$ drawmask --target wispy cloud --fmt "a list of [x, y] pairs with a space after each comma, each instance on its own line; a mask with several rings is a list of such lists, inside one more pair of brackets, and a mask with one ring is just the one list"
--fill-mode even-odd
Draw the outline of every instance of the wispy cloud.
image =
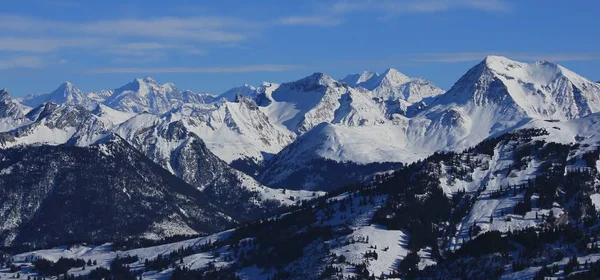
[[166, 67], [148, 68], [144, 67], [136, 68], [121, 67], [109, 68], [97, 68], [88, 70], [91, 73], [105, 74], [112, 73], [145, 73], [149, 74], [164, 73], [239, 73], [262, 72], [282, 72], [304, 68], [303, 66], [297, 65], [262, 64], [258, 65], [246, 65], [236, 66], [214, 67]]
[[24, 32], [31, 34], [39, 34], [49, 32], [74, 36], [98, 36], [107, 37], [150, 38], [175, 39], [211, 42], [233, 42], [245, 39], [242, 30], [259, 26], [257, 24], [227, 17], [213, 17], [177, 18], [167, 17], [143, 19], [122, 19], [102, 20], [74, 23], [19, 16], [0, 16], [0, 30]]
[[116, 36], [154, 38], [167, 38], [214, 42], [234, 42], [243, 40], [247, 37], [240, 32], [231, 30], [233, 29], [248, 28], [256, 25], [250, 23], [235, 19], [216, 17], [186, 18], [186, 19], [164, 17], [165, 18], [107, 20], [88, 23], [77, 27], [75, 31], [80, 31], [89, 34], [94, 34]]
[[101, 43], [106, 43], [106, 40], [98, 38], [29, 38], [7, 37], [0, 37], [0, 51], [23, 52], [41, 53], [53, 51], [65, 48], [82, 47], [89, 47], [96, 46]]
[[388, 16], [398, 15], [404, 13], [430, 13], [441, 12], [456, 9], [469, 9], [480, 10], [490, 12], [505, 12], [511, 10], [511, 6], [506, 2], [502, 0], [403, 0], [399, 1], [385, 0], [366, 0], [362, 1], [354, 0], [347, 0], [334, 3], [331, 7], [332, 13], [341, 14], [360, 11], [375, 11], [383, 13]]
[[339, 18], [330, 16], [292, 16], [288, 17], [282, 17], [276, 22], [282, 25], [310, 26], [334, 26], [339, 25], [343, 22]]
[[332, 17], [312, 16], [293, 16], [257, 21], [221, 16], [201, 16], [185, 18], [165, 17], [151, 17], [140, 19], [110, 19], [73, 22], [15, 15], [0, 15], [0, 28], [4, 35], [0, 39], [0, 52], [25, 53], [43, 53], [58, 52], [65, 49], [78, 49], [92, 55], [109, 55], [112, 61], [125, 61], [137, 57], [165, 58], [172, 54], [191, 55], [205, 55], [209, 49], [232, 45], [237, 45], [273, 26], [335, 26], [342, 22]]
[[0, 59], [0, 70], [5, 70], [23, 68], [40, 68], [45, 64], [42, 58], [34, 56], [23, 56], [21, 57], [15, 57], [4, 59]]
[[192, 45], [180, 44], [169, 44], [153, 42], [134, 42], [132, 43], [127, 43], [113, 44], [105, 48], [102, 52], [110, 54], [114, 54], [122, 56], [140, 57], [147, 56], [166, 56], [167, 52], [174, 51], [188, 54], [201, 55], [206, 54], [206, 51]]

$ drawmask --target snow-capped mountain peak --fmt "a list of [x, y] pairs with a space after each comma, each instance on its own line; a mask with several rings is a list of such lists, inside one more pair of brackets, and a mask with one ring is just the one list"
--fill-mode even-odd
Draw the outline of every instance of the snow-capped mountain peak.
[[373, 72], [365, 72], [360, 76], [358, 81], [355, 86], [359, 86], [365, 88], [369, 90], [374, 90], [379, 87], [397, 87], [404, 84], [408, 83], [411, 79], [397, 70], [393, 68], [389, 68], [380, 75], [374, 74], [370, 74]]
[[361, 73], [350, 74], [343, 78], [341, 81], [353, 87], [355, 87], [359, 84], [363, 83], [371, 79], [371, 78], [379, 76], [378, 72], [364, 71]]
[[156, 80], [149, 76], [144, 77], [143, 79], [141, 79], [143, 82], [153, 84], [157, 84]]
[[42, 104], [48, 102], [54, 102], [60, 104], [80, 105], [85, 107], [89, 109], [94, 106], [94, 101], [90, 99], [78, 88], [69, 81], [65, 81], [56, 89], [50, 93], [46, 94], [38, 95], [33, 95], [28, 97], [23, 100], [22, 104], [32, 107], [37, 107]]
[[65, 81], [54, 91], [50, 94], [54, 100], [55, 96], [57, 98], [61, 96], [65, 98], [67, 103], [72, 102], [76, 102], [82, 100], [84, 97], [82, 91], [76, 87], [70, 82], [69, 81]]
[[[167, 83], [163, 85], [159, 85], [155, 80], [149, 77], [146, 77], [142, 79], [138, 78], [131, 82], [115, 90], [113, 94], [104, 102], [107, 106], [120, 111], [134, 113], [146, 111], [154, 113], [163, 113], [178, 105], [186, 99], [184, 95], [171, 83]], [[190, 99], [188, 93], [188, 99]]]
[[[10, 122], [16, 121], [24, 118], [24, 114], [19, 103], [11, 97], [7, 89], [0, 89], [0, 126], [4, 126], [1, 123], [5, 121], [6, 125], [10, 125]], [[0, 130], [1, 132], [1, 127]]]
[[[496, 102], [513, 102], [530, 117], [538, 119], [553, 119], [566, 120], [585, 116], [600, 111], [600, 86], [555, 63], [544, 61], [528, 63], [517, 62], [501, 56], [488, 56], [479, 64], [473, 68], [454, 85], [456, 89], [449, 91], [454, 94], [459, 90], [465, 92], [464, 85], [470, 86], [474, 90], [466, 90], [473, 92], [472, 99], [483, 105], [487, 100]], [[479, 90], [485, 88], [493, 88], [494, 90]]]
[[379, 77], [382, 77], [382, 82], [385, 81], [389, 82], [394, 85], [398, 85], [403, 84], [411, 80], [410, 79], [410, 78], [397, 70], [393, 68], [389, 68]]
[[329, 76], [323, 73], [318, 73], [318, 72], [311, 75], [301, 79], [294, 82], [293, 82], [296, 86], [301, 88], [305, 90], [317, 88], [315, 87], [325, 87], [333, 84], [338, 83], [336, 80]]

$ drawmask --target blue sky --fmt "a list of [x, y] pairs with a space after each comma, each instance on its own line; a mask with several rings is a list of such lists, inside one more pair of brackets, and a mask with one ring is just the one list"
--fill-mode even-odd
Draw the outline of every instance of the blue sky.
[[202, 92], [219, 93], [243, 83], [258, 84], [263, 81], [281, 82], [295, 80], [315, 72], [324, 72], [339, 79], [349, 73], [371, 70], [381, 72], [390, 67], [396, 68], [409, 76], [426, 78], [447, 89], [468, 69], [489, 54], [497, 54], [521, 61], [548, 60], [557, 62], [592, 80], [600, 80], [600, 16], [600, 1], [494, 0], [411, 0], [255, 1], [77, 1], [73, 0], [35, 1], [4, 1], [0, 14], [0, 87], [6, 87], [15, 96], [49, 92], [68, 79], [85, 92], [118, 87], [138, 77], [151, 76], [160, 82], [174, 82], [179, 88]]

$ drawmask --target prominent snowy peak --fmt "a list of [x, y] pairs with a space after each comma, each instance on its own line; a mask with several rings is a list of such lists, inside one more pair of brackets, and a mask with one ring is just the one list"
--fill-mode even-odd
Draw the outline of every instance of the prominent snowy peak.
[[36, 107], [47, 102], [53, 102], [59, 104], [80, 105], [85, 107], [91, 109], [95, 106], [95, 102], [87, 97], [87, 95], [84, 95], [82, 91], [76, 87], [70, 82], [66, 81], [67, 82], [62, 83], [59, 87], [50, 93], [46, 94], [38, 95], [34, 95], [26, 97], [22, 102], [25, 106]]
[[70, 95], [75, 92], [81, 92], [79, 89], [74, 86], [71, 82], [67, 81], [63, 82], [54, 92], [59, 92], [63, 94], [65, 96]]
[[520, 127], [531, 119], [548, 120], [567, 120], [577, 118], [600, 111], [600, 86], [589, 81], [556, 64], [547, 62], [521, 63], [497, 56], [489, 56], [462, 76], [449, 91], [436, 99], [430, 106], [411, 118], [406, 134], [409, 142], [419, 148], [433, 152], [439, 150], [459, 150], [472, 146], [489, 137], [501, 134]]
[[171, 84], [159, 85], [151, 78], [147, 77], [143, 79], [139, 78], [117, 89], [115, 89], [113, 94], [105, 101], [105, 105], [120, 111], [132, 113], [138, 113], [146, 111], [154, 113], [162, 113], [167, 111], [174, 106], [173, 101], [182, 101], [175, 98], [175, 97], [180, 95], [179, 91]]
[[363, 83], [375, 77], [378, 77], [379, 75], [378, 73], [369, 71], [364, 71], [361, 73], [356, 73], [347, 75], [346, 77], [340, 80], [340, 81], [345, 83], [349, 85], [350, 86], [355, 87], [362, 83]]
[[600, 111], [600, 85], [592, 82], [557, 64], [545, 61], [526, 63], [517, 62], [500, 56], [488, 56], [480, 63], [467, 72], [442, 99], [442, 103], [448, 103], [465, 104], [473, 101], [477, 106], [486, 106], [486, 104], [492, 104], [517, 107], [531, 118], [567, 120], [577, 118]]
[[116, 110], [129, 113], [135, 113], [148, 112], [156, 114], [161, 114], [187, 103], [194, 103], [201, 104], [213, 102], [214, 98], [208, 94], [198, 94], [188, 90], [180, 92], [173, 83], [158, 84], [155, 80], [149, 77], [142, 78], [138, 78], [131, 82], [115, 90], [113, 94], [107, 98], [104, 104]]

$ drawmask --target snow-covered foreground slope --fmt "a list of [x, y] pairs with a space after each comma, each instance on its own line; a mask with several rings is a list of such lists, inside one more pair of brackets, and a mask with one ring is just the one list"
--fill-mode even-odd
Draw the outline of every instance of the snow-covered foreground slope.
[[[407, 236], [403, 231], [389, 230], [381, 226], [368, 223], [385, 198], [381, 196], [364, 196], [355, 191], [327, 199], [324, 206], [301, 210], [264, 220], [264, 227], [258, 223], [204, 237], [151, 247], [125, 250], [119, 250], [108, 244], [97, 246], [78, 245], [23, 253], [13, 256], [14, 263], [26, 267], [22, 269], [21, 277], [38, 275], [30, 268], [34, 259], [41, 258], [56, 262], [60, 257], [95, 261], [98, 265], [85, 268], [74, 268], [68, 272], [77, 275], [85, 275], [97, 267], [110, 267], [111, 262], [117, 257], [136, 256], [140, 259], [128, 265], [134, 273], [148, 279], [164, 279], [170, 276], [174, 270], [170, 265], [163, 270], [157, 271], [145, 266], [145, 260], [154, 261], [159, 255], [166, 257], [179, 250], [189, 248], [189, 252], [173, 261], [179, 266], [194, 270], [212, 267], [225, 268], [236, 265], [235, 273], [242, 279], [268, 279], [280, 272], [281, 268], [276, 269], [268, 262], [279, 263], [288, 271], [294, 271], [291, 279], [315, 279], [321, 274], [326, 275], [327, 263], [338, 263], [337, 267], [346, 275], [358, 275], [354, 264], [367, 263], [366, 268], [369, 273], [379, 275], [393, 270], [397, 262], [407, 254], [406, 244]], [[268, 252], [272, 250], [282, 252], [277, 256], [271, 256]], [[364, 252], [376, 252], [373, 256], [365, 257]], [[295, 230], [299, 227], [306, 228], [305, 232]]]
[[[566, 256], [577, 255], [582, 259], [595, 260], [593, 241], [599, 234], [593, 230], [597, 227], [598, 167], [600, 159], [600, 138], [594, 132], [599, 115], [592, 115], [563, 123], [533, 120], [523, 125], [523, 129], [484, 141], [462, 152], [438, 153], [391, 174], [376, 177], [370, 185], [356, 186], [340, 194], [329, 194], [289, 213], [250, 223], [216, 236], [142, 249], [114, 251], [110, 246], [62, 248], [25, 253], [15, 257], [17, 263], [29, 264], [33, 255], [55, 260], [61, 256], [98, 260], [98, 265], [106, 266], [115, 256], [138, 255], [139, 259], [130, 265], [135, 275], [141, 274], [145, 278], [165, 278], [174, 273], [192, 273], [174, 269], [173, 265], [198, 270], [202, 273], [231, 273], [245, 279], [270, 279], [284, 275], [290, 279], [337, 279], [341, 277], [382, 275], [386, 278], [418, 276], [429, 279], [453, 279], [462, 275], [515, 278], [520, 276], [530, 279], [546, 265], [557, 263], [561, 270], [552, 275], [564, 276], [562, 270], [567, 268]], [[174, 254], [168, 265], [158, 270], [152, 265], [160, 253], [163, 257], [186, 246], [193, 246], [183, 255]], [[72, 269], [70, 273], [87, 274], [94, 267]], [[581, 272], [585, 270], [583, 266], [575, 270]], [[144, 265], [146, 257], [151, 265]]]

